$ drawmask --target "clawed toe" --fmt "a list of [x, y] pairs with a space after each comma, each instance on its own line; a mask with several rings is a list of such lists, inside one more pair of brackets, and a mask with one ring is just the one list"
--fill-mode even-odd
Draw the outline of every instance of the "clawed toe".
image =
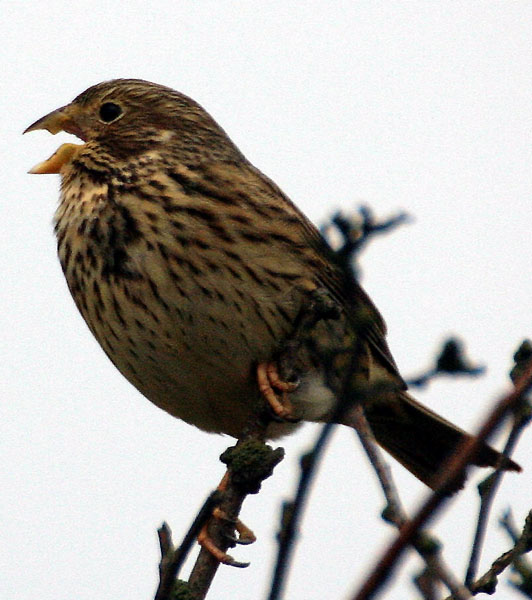
[[[295, 391], [298, 387], [300, 383], [283, 381], [279, 375], [275, 363], [260, 363], [257, 367], [257, 379], [259, 390], [268, 403], [276, 417], [281, 420], [295, 422], [299, 421], [295, 414], [292, 404], [288, 398], [288, 393]], [[275, 392], [274, 388], [282, 393], [280, 399]]]
[[247, 562], [241, 562], [237, 561], [230, 555], [218, 548], [208, 533], [207, 529], [209, 525], [205, 525], [200, 532], [197, 539], [200, 546], [206, 550], [217, 560], [221, 563], [238, 568], [246, 568], [251, 563]]
[[256, 541], [256, 537], [252, 530], [246, 526], [243, 522], [238, 519], [235, 525], [235, 528], [238, 534], [238, 539], [235, 540], [235, 542], [241, 545], [248, 545], [253, 543]]
[[[201, 547], [208, 551], [213, 557], [221, 563], [234, 567], [243, 568], [249, 566], [249, 562], [241, 562], [237, 561], [231, 556], [219, 548], [208, 533], [209, 521], [202, 528], [198, 536], [197, 540]], [[236, 535], [232, 536], [228, 536], [232, 544], [248, 545], [256, 541], [256, 537], [251, 529], [244, 524], [240, 519], [231, 519], [219, 508], [215, 508], [212, 513], [211, 519], [216, 519], [223, 520], [230, 523], [233, 527]], [[218, 487], [218, 491], [224, 491], [227, 485], [228, 477], [227, 472], [222, 479]]]

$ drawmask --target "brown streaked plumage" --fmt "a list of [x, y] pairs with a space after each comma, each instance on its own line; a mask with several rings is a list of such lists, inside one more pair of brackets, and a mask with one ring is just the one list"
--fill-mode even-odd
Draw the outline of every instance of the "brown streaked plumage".
[[[90, 329], [114, 364], [146, 397], [166, 411], [202, 429], [239, 436], [258, 390], [254, 366], [270, 359], [281, 342], [292, 332], [295, 318], [311, 290], [325, 287], [342, 307], [341, 319], [319, 324], [314, 334], [319, 343], [334, 350], [350, 348], [357, 353], [357, 378], [366, 383], [385, 381], [391, 389], [363, 405], [378, 442], [420, 479], [430, 486], [436, 471], [464, 436], [469, 435], [410, 398], [386, 343], [384, 321], [366, 294], [337, 267], [317, 230], [271, 180], [249, 163], [215, 121], [196, 102], [166, 87], [139, 80], [115, 80], [93, 86], [64, 107], [45, 116], [27, 130], [70, 131], [85, 141], [85, 145], [63, 145], [55, 156], [34, 168], [33, 173], [61, 173], [61, 199], [55, 217], [59, 256], [72, 296]], [[325, 384], [323, 371], [310, 352], [301, 355], [304, 367], [298, 389], [289, 395], [296, 417], [311, 421], [327, 421], [335, 399]], [[494, 465], [501, 455], [485, 445], [475, 464]], [[271, 438], [292, 431], [294, 423], [273, 423], [269, 431]], [[362, 312], [370, 326], [358, 331], [355, 323]], [[505, 468], [517, 470], [519, 466], [503, 457]]]

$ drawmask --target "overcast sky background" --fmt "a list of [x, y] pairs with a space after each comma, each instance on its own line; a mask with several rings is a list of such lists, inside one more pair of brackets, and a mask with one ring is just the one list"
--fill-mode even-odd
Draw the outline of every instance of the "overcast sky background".
[[[532, 180], [530, 135], [532, 124], [532, 2], [181, 1], [177, 2], [3, 2], [0, 27], [4, 50], [0, 118], [2, 214], [0, 244], [2, 354], [0, 363], [1, 397], [1, 600], [145, 600], [153, 597], [159, 556], [155, 529], [167, 519], [179, 541], [203, 499], [224, 473], [217, 457], [232, 441], [197, 431], [153, 407], [116, 371], [92, 337], [72, 302], [57, 261], [51, 221], [58, 197], [58, 176], [27, 176], [26, 170], [52, 153], [69, 135], [20, 134], [27, 125], [97, 82], [116, 77], [140, 77], [167, 85], [196, 98], [222, 125], [248, 158], [269, 176], [319, 225], [338, 208], [348, 211], [365, 202], [384, 218], [402, 209], [414, 216], [413, 223], [373, 243], [362, 257], [363, 283], [388, 321], [390, 347], [406, 377], [424, 369], [443, 337], [458, 332], [467, 342], [469, 355], [489, 368], [482, 379], [439, 380], [418, 397], [463, 426], [472, 429], [507, 383], [512, 354], [523, 338], [530, 335], [532, 286], [530, 248]], [[384, 502], [353, 433], [337, 430], [313, 490], [286, 596], [292, 600], [347, 599], [393, 533], [378, 517]], [[309, 426], [282, 443], [288, 455], [258, 496], [247, 499], [242, 517], [258, 536], [256, 545], [234, 549], [235, 558], [252, 562], [246, 571], [221, 568], [209, 597], [224, 600], [263, 599], [272, 564], [280, 503], [293, 493], [299, 455], [317, 435], [317, 427]], [[527, 432], [516, 455], [525, 473], [507, 476], [495, 503], [483, 568], [509, 545], [495, 521], [511, 505], [519, 525], [532, 505], [531, 433]], [[445, 557], [462, 577], [475, 514], [477, 474], [433, 526], [445, 545]], [[410, 512], [426, 494], [425, 488], [394, 463], [398, 485]], [[383, 597], [395, 600], [416, 596], [408, 579], [421, 565], [414, 557], [402, 566], [404, 575]], [[517, 598], [504, 576], [498, 597]]]

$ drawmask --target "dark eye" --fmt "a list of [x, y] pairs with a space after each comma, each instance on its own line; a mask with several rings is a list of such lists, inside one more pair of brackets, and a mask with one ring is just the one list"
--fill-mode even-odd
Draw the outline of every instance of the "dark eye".
[[112, 122], [122, 115], [122, 108], [118, 105], [112, 102], [109, 102], [102, 104], [99, 111], [100, 119], [106, 123], [110, 123]]

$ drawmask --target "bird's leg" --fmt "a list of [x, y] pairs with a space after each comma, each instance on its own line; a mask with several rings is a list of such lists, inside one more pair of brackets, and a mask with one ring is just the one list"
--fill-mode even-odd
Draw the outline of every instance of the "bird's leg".
[[[296, 421], [298, 420], [294, 413], [293, 407], [288, 398], [288, 393], [295, 391], [298, 387], [298, 383], [284, 381], [280, 378], [276, 364], [272, 362], [263, 362], [258, 365], [256, 373], [259, 390], [270, 406], [275, 416], [285, 421]], [[281, 392], [281, 398], [275, 393], [274, 388]]]
[[[247, 563], [241, 563], [236, 561], [228, 554], [220, 549], [213, 541], [208, 532], [209, 521], [202, 528], [197, 539], [199, 544], [216, 558], [220, 562], [232, 566], [243, 567], [247, 566]], [[234, 528], [239, 536], [230, 541], [240, 544], [250, 544], [254, 542], [256, 538], [252, 530], [247, 527], [240, 519], [235, 519], [233, 523]], [[229, 477], [229, 471], [226, 472], [217, 488], [218, 491], [222, 492], [226, 489]], [[211, 518], [228, 520], [227, 515], [217, 507], [213, 512]]]

